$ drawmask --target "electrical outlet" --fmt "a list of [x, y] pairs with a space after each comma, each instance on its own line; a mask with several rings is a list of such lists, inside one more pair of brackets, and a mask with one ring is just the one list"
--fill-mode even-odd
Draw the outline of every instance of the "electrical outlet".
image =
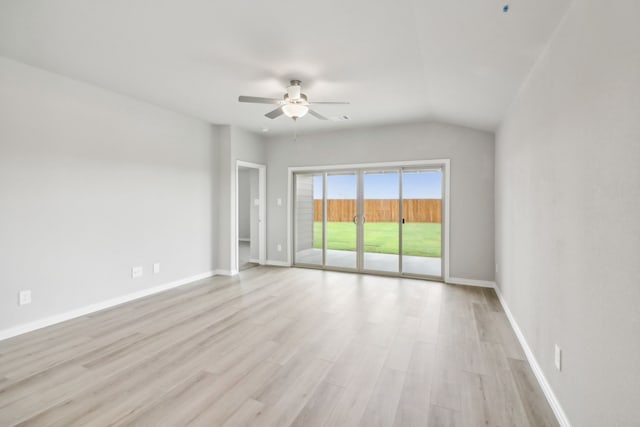
[[153, 273], [156, 274], [160, 273], [160, 263], [154, 263], [153, 266]]
[[143, 274], [143, 268], [142, 266], [132, 267], [132, 278], [137, 278], [142, 276]]
[[282, 198], [277, 198], [277, 204], [278, 206], [282, 206]]
[[31, 302], [31, 291], [29, 290], [24, 290], [19, 292], [19, 304], [20, 306], [24, 305], [32, 303]]
[[277, 246], [277, 251], [280, 252], [282, 251], [282, 246], [283, 245], [279, 244]]
[[562, 370], [562, 350], [556, 343], [555, 348], [554, 363], [557, 370], [560, 371]]
[[254, 206], [259, 206], [260, 202], [261, 201], [257, 198], [255, 199], [254, 200]]

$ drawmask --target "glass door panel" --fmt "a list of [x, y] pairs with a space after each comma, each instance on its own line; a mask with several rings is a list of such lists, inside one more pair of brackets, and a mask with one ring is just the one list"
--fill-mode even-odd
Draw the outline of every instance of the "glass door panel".
[[357, 252], [358, 214], [357, 210], [358, 182], [358, 176], [356, 172], [329, 172], [326, 176], [326, 266], [335, 268], [352, 269], [357, 269]]
[[323, 173], [317, 173], [315, 174], [296, 174], [294, 190], [295, 194], [295, 204], [294, 208], [295, 216], [295, 227], [294, 231], [295, 243], [295, 263], [321, 266], [323, 263], [323, 221], [324, 216], [323, 199]]
[[400, 179], [398, 170], [391, 170], [387, 171], [363, 171], [363, 268], [367, 270], [399, 273], [399, 240], [400, 222], [399, 211]]
[[442, 185], [442, 169], [409, 169], [402, 172], [403, 225], [402, 236], [402, 273], [442, 278]]

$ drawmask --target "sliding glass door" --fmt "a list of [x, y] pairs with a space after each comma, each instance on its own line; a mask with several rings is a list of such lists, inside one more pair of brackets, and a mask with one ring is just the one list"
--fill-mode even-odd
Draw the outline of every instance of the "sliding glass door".
[[402, 270], [404, 274], [437, 277], [442, 277], [442, 171], [438, 169], [407, 169], [402, 171], [402, 213], [403, 217], [402, 234]]
[[340, 270], [358, 271], [392, 275], [418, 276], [438, 279], [442, 277], [442, 254], [443, 176], [441, 168], [391, 167], [387, 168], [370, 168], [294, 173], [294, 265]]
[[357, 270], [358, 222], [359, 216], [357, 212], [358, 188], [358, 174], [354, 172], [331, 172], [326, 174], [326, 219], [325, 223], [326, 237], [325, 245], [326, 251], [326, 266], [341, 269]]
[[399, 243], [400, 217], [399, 207], [400, 191], [400, 177], [399, 170], [381, 170], [379, 171], [363, 171], [362, 175], [363, 193], [362, 207], [363, 211], [362, 219], [363, 223], [363, 270], [376, 271], [392, 273], [399, 273], [400, 269]]

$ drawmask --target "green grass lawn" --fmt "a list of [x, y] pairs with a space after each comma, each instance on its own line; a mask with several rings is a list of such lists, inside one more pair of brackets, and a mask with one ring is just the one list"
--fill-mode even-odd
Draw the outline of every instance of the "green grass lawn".
[[[403, 251], [405, 255], [410, 255], [432, 257], [441, 257], [441, 223], [409, 223], [404, 225], [403, 232]], [[378, 223], [368, 223], [364, 224], [365, 242], [365, 252], [398, 254], [398, 223], [380, 222]], [[327, 222], [327, 249], [356, 251], [356, 225], [350, 222]], [[314, 248], [322, 248], [322, 222], [314, 222]]]

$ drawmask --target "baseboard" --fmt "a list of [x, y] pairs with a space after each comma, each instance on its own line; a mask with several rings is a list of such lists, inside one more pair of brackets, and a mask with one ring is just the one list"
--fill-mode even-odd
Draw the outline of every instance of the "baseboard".
[[470, 279], [461, 278], [449, 277], [445, 282], [449, 284], [463, 285], [480, 287], [491, 288], [495, 288], [495, 282], [482, 280]]
[[217, 269], [216, 271], [215, 269], [214, 275], [230, 276], [234, 276], [238, 274], [238, 271], [236, 270], [229, 270]]
[[206, 272], [143, 290], [107, 300], [62, 313], [24, 324], [16, 326], [0, 331], [0, 341], [6, 339], [26, 333], [49, 326], [79, 317], [108, 308], [128, 302], [151, 295], [207, 278], [214, 275], [213, 271]]
[[259, 264], [260, 262], [260, 260], [258, 259], [249, 259], [250, 264], [251, 263], [255, 263]]
[[546, 398], [550, 405], [559, 423], [563, 427], [571, 427], [569, 420], [561, 405], [546, 378], [524, 336], [507, 304], [502, 295], [499, 288], [495, 287], [496, 293], [511, 325], [523, 349], [536, 378], [544, 393]]
[[266, 263], [266, 265], [274, 266], [289, 267], [291, 266], [288, 262], [284, 261], [272, 260], [267, 260]]
[[249, 242], [252, 240], [249, 238], [240, 238], [237, 240], [244, 242]]

